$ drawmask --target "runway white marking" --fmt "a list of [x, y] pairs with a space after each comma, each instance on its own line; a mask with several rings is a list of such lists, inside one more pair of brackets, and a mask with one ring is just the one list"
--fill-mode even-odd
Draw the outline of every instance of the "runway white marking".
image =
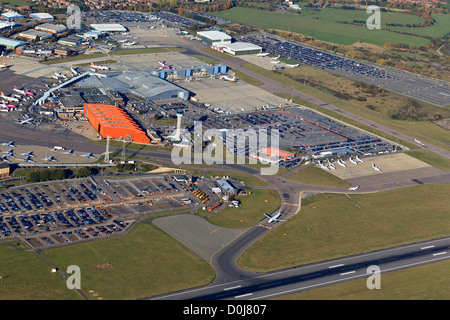
[[446, 254], [448, 252], [439, 252], [441, 253], [436, 253], [432, 255], [435, 256]]
[[339, 274], [342, 276], [355, 273], [357, 271], [351, 271], [349, 272]]
[[236, 296], [234, 297], [237, 299], [244, 297], [253, 295], [253, 293], [249, 293], [247, 294]]
[[422, 247], [421, 250], [432, 248], [436, 247], [433, 245], [430, 246]]
[[330, 266], [328, 267], [329, 269], [339, 267], [341, 266], [344, 266], [344, 264], [339, 264], [337, 265]]
[[231, 287], [223, 289], [224, 291], [231, 290], [243, 287], [240, 285], [237, 286]]

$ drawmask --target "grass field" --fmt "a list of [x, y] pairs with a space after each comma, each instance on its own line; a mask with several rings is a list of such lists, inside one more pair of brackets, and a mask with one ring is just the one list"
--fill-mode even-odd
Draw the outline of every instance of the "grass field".
[[309, 166], [291, 175], [287, 176], [287, 179], [290, 180], [301, 183], [306, 184], [322, 186], [333, 187], [348, 187], [352, 185], [346, 181], [339, 178], [334, 175], [314, 166]]
[[243, 268], [254, 271], [264, 272], [381, 249], [409, 243], [447, 236], [450, 229], [450, 208], [448, 204], [448, 195], [450, 191], [450, 184], [432, 184], [369, 194], [348, 195], [338, 194], [320, 194], [302, 200], [301, 211], [287, 222], [278, 227], [243, 253], [237, 263]]
[[49, 61], [42, 61], [41, 63], [48, 65], [63, 63], [78, 61], [82, 60], [86, 60], [103, 57], [107, 57], [107, 55], [103, 53], [93, 53], [93, 54], [86, 55], [88, 54], [83, 54], [66, 58], [47, 60]]
[[8, 243], [2, 243], [0, 247], [0, 276], [2, 277], [0, 287], [0, 300], [72, 300], [81, 299], [80, 295], [72, 290], [68, 290], [65, 282], [59, 275], [50, 273], [51, 267], [36, 255], [34, 253], [27, 251], [25, 246], [17, 242], [12, 242]]
[[266, 182], [259, 178], [251, 174], [237, 173], [230, 172], [208, 171], [207, 170], [206, 177], [207, 178], [209, 178], [217, 176], [228, 176], [232, 179], [237, 179], [235, 180], [242, 181], [245, 185], [246, 186], [266, 186], [267, 184]]
[[[302, 14], [296, 14], [280, 13], [239, 7], [235, 7], [231, 9], [211, 14], [221, 17], [229, 19], [235, 22], [241, 23], [259, 28], [271, 29], [275, 29], [309, 35], [319, 40], [331, 43], [347, 45], [360, 41], [370, 43], [381, 46], [385, 43], [406, 43], [415, 46], [423, 46], [428, 44], [429, 40], [415, 36], [405, 35], [399, 33], [391, 32], [386, 30], [386, 23], [418, 23], [424, 21], [417, 16], [401, 13], [382, 13], [382, 28], [371, 30], [367, 28], [365, 24], [361, 25], [356, 25], [341, 23], [345, 21], [350, 22], [354, 20], [366, 21], [371, 16], [364, 11], [354, 10], [332, 9], [321, 9], [321, 12], [310, 10], [302, 10]], [[448, 31], [446, 27], [448, 20], [440, 17], [433, 29], [434, 34], [444, 34]], [[419, 29], [417, 28], [407, 28], [410, 29]]]
[[355, 280], [341, 284], [334, 285], [284, 296], [275, 300], [448, 300], [450, 296], [450, 278], [447, 271], [450, 270], [450, 262], [448, 260], [405, 270], [397, 271], [393, 273], [382, 273], [380, 278], [381, 290], [369, 290], [366, 285], [367, 278]]
[[[215, 275], [213, 269], [204, 261], [178, 242], [154, 226], [146, 223], [139, 223], [128, 235], [58, 248], [48, 250], [45, 258], [62, 270], [66, 270], [68, 265], [78, 265], [81, 269], [81, 289], [89, 298], [97, 299], [87, 293], [91, 290], [95, 291], [101, 298], [109, 300], [122, 300], [137, 299], [162, 293], [208, 284], [213, 280]], [[67, 296], [73, 294], [67, 289], [64, 281], [57, 282], [53, 281], [41, 287], [32, 282], [33, 278], [39, 275], [48, 279], [49, 267], [41, 261], [38, 271], [32, 269], [29, 273], [23, 272], [16, 277], [28, 280], [28, 288], [15, 287], [16, 283], [11, 283], [11, 292], [25, 292], [30, 297], [42, 295], [43, 288], [48, 288], [47, 299], [58, 299], [58, 295], [53, 294], [57, 289]], [[112, 268], [99, 269], [95, 266], [110, 263]], [[16, 266], [21, 261], [13, 257]]]
[[416, 150], [412, 151], [406, 151], [405, 153], [426, 163], [431, 165], [432, 166], [441, 170], [448, 171], [450, 171], [450, 161], [438, 155], [427, 150]]
[[235, 198], [241, 202], [241, 206], [238, 208], [231, 208], [227, 207], [207, 218], [209, 222], [223, 227], [232, 228], [242, 228], [251, 227], [264, 218], [264, 213], [270, 214], [279, 208], [281, 204], [281, 198], [277, 191], [272, 189], [254, 189], [252, 190], [246, 190], [251, 192], [252, 194], [236, 196]]

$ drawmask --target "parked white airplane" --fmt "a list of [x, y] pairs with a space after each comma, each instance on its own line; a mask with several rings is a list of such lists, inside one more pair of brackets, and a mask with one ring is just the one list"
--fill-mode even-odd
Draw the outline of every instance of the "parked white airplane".
[[299, 64], [295, 64], [291, 65], [290, 64], [286, 64], [287, 67], [294, 68], [299, 66]]
[[356, 187], [351, 187], [347, 190], [356, 190], [360, 187], [358, 186], [354, 186]]
[[34, 162], [36, 161], [32, 160], [30, 156], [28, 156], [22, 159], [17, 159], [25, 162]]
[[29, 119], [22, 120], [18, 120], [18, 124], [22, 125], [23, 124], [32, 123], [33, 120], [34, 122], [34, 118], [27, 118]]
[[94, 153], [89, 153], [85, 155], [82, 156], [89, 158], [94, 158], [96, 157], [92, 154]]
[[8, 156], [9, 155], [5, 155], [1, 157], [0, 158], [1, 161], [10, 162], [7, 158]]
[[28, 157], [36, 157], [33, 153], [33, 151], [30, 151], [26, 153], [22, 153], [21, 155], [24, 155]]
[[414, 140], [421, 145], [424, 145], [422, 142], [416, 139]]
[[350, 157], [349, 160], [350, 162], [357, 165], [357, 162]]
[[5, 69], [3, 68], [8, 68], [8, 65], [7, 67], [6, 62], [1, 65], [0, 66], [0, 70]]
[[375, 169], [377, 171], [381, 171], [381, 169], [374, 164], [372, 164], [373, 169]]
[[52, 156], [49, 157], [42, 160], [46, 161], [58, 161]]
[[63, 74], [59, 73], [55, 71], [54, 76], [52, 76], [56, 79], [62, 78], [64, 79], [68, 78]]
[[237, 78], [234, 77], [232, 78], [226, 75], [225, 75], [220, 78], [223, 80], [234, 82], [237, 82]]
[[345, 163], [344, 163], [339, 160], [338, 159], [338, 164], [343, 167], [346, 167]]
[[25, 96], [33, 96], [34, 94], [32, 92], [24, 90], [22, 90], [18, 89], [14, 84], [14, 89], [13, 89], [14, 91], [19, 93]]
[[1, 145], [3, 145], [11, 147], [15, 147], [15, 145], [14, 141], [8, 141], [10, 142], [1, 143]]
[[7, 100], [12, 101], [20, 102], [19, 101], [19, 99], [12, 97], [10, 97], [3, 94], [5, 93], [1, 92], [0, 93], [0, 97]]
[[280, 57], [280, 55], [276, 56], [278, 57], [272, 57], [271, 60], [278, 60]]
[[75, 69], [77, 68], [73, 68], [71, 64], [70, 66], [70, 69], [73, 74], [75, 75], [79, 75], [79, 72]]
[[281, 62], [278, 60], [271, 60], [270, 63], [277, 64]]
[[356, 160], [363, 163], [365, 162], [361, 159], [360, 159], [358, 155], [356, 155], [356, 156]]
[[125, 43], [122, 45], [127, 46], [133, 46], [137, 43], [134, 41], [130, 43]]
[[76, 155], [74, 152], [74, 150], [70, 150], [68, 151], [64, 154], [72, 155]]
[[270, 52], [266, 52], [268, 53], [260, 53], [256, 55], [259, 57], [264, 57], [270, 54]]
[[109, 70], [109, 67], [105, 66], [95, 65], [92, 61], [91, 63], [91, 67], [98, 70]]
[[129, 41], [126, 39], [122, 39], [124, 40], [119, 40], [116, 42], [120, 43], [123, 43]]
[[271, 216], [267, 214], [263, 214], [268, 218], [268, 223], [270, 223], [274, 221], [279, 222], [283, 221], [287, 221], [287, 219], [279, 219], [279, 217], [282, 213], [281, 214], [281, 209], [273, 216]]
[[2, 153], [6, 153], [5, 157], [11, 157], [15, 158], [14, 154], [12, 149], [9, 150]]

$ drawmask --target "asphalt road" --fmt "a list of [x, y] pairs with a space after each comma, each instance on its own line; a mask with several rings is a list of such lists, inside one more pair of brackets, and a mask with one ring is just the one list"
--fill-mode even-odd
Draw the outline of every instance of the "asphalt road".
[[[375, 269], [369, 269], [370, 266], [377, 266], [380, 275], [379, 284], [383, 286], [382, 274], [450, 259], [450, 237], [439, 239], [386, 249], [343, 258], [330, 260], [263, 274], [239, 273], [240, 277], [225, 277], [218, 279], [209, 286], [148, 298], [154, 300], [220, 300], [224, 299], [237, 300], [248, 300], [269, 299], [285, 295], [362, 278], [375, 276]], [[265, 231], [255, 231], [256, 226], [240, 238], [247, 238], [250, 242], [254, 237], [262, 236], [257, 233]], [[229, 255], [218, 261], [231, 268], [234, 255]], [[234, 251], [239, 252], [245, 247], [235, 243]], [[240, 240], [245, 244], [245, 240]]]

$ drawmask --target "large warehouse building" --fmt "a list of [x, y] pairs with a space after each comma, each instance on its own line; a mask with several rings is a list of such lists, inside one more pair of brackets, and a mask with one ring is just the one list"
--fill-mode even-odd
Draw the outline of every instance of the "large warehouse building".
[[143, 130], [136, 124], [134, 120], [129, 117], [127, 113], [120, 108], [112, 105], [100, 104], [86, 104], [84, 106], [84, 115], [97, 132], [104, 138], [110, 137], [112, 139], [117, 139], [130, 141], [138, 143], [150, 144], [150, 140]]

